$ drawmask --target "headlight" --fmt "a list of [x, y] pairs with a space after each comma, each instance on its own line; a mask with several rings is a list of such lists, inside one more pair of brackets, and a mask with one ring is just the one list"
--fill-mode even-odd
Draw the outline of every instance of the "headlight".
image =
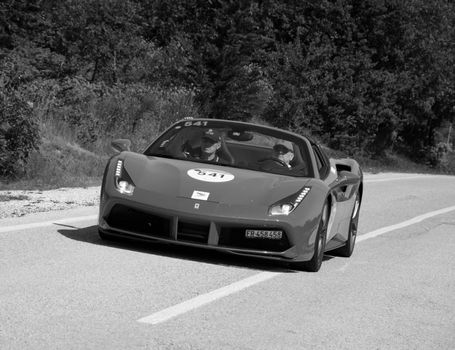
[[135, 187], [130, 177], [126, 171], [123, 166], [123, 162], [122, 160], [118, 160], [117, 162], [115, 174], [115, 186], [116, 190], [122, 194], [128, 195], [132, 195], [134, 191]]
[[135, 186], [131, 184], [126, 181], [122, 180], [117, 182], [116, 183], [116, 188], [120, 193], [128, 195], [132, 195], [134, 191]]
[[292, 204], [277, 204], [279, 205], [275, 205], [270, 208], [270, 215], [287, 215], [291, 212], [292, 212], [294, 208]]
[[296, 193], [284, 199], [279, 202], [272, 205], [269, 210], [269, 215], [273, 216], [278, 215], [288, 215], [300, 204], [310, 191], [311, 187], [304, 187], [303, 189]]

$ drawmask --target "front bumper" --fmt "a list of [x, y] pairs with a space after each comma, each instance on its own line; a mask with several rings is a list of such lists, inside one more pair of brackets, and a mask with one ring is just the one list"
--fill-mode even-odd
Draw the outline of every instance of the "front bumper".
[[[99, 226], [100, 231], [105, 233], [134, 239], [158, 241], [168, 243], [209, 249], [248, 256], [291, 262], [304, 261], [312, 259], [314, 239], [316, 235], [317, 226], [304, 223], [295, 223], [290, 220], [280, 220], [275, 217], [245, 218], [245, 212], [241, 215], [229, 215], [228, 210], [220, 216], [219, 211], [210, 210], [211, 203], [200, 203], [206, 206], [205, 211], [187, 210], [194, 207], [195, 201], [184, 198], [177, 198], [172, 209], [141, 203], [120, 195], [106, 192], [102, 194], [100, 207]], [[283, 237], [279, 240], [245, 238], [245, 229], [272, 230], [283, 230]]]

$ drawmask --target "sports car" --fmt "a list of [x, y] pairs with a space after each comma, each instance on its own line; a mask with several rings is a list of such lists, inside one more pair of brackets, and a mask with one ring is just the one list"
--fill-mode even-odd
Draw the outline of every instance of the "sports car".
[[112, 146], [118, 153], [108, 161], [102, 182], [99, 218], [99, 235], [104, 239], [123, 237], [211, 249], [242, 255], [287, 262], [296, 268], [315, 272], [321, 268], [324, 252], [331, 251], [341, 256], [350, 257], [354, 249], [363, 190], [363, 175], [358, 163], [352, 159], [330, 159], [321, 146], [312, 139], [292, 132], [257, 124], [215, 119], [186, 119], [176, 123], [165, 131], [141, 153], [130, 151], [131, 141], [122, 139], [112, 141]]

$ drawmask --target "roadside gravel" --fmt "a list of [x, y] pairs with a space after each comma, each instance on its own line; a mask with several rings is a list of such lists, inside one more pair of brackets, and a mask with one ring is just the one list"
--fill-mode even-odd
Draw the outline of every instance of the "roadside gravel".
[[0, 219], [11, 217], [19, 217], [31, 213], [70, 209], [73, 208], [91, 206], [99, 206], [100, 186], [81, 188], [62, 188], [51, 190], [12, 190], [0, 191]]

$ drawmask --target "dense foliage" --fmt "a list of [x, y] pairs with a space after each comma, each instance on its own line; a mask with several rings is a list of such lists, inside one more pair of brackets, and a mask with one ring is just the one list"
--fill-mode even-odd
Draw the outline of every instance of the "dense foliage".
[[[63, 123], [73, 130], [75, 141], [93, 151], [104, 137], [135, 135], [139, 147], [170, 121], [186, 116], [203, 116], [244, 120], [262, 118], [274, 125], [313, 135], [331, 147], [352, 154], [379, 156], [391, 148], [408, 154], [422, 162], [437, 162], [441, 139], [437, 131], [453, 120], [455, 112], [455, 4], [449, 0], [176, 0], [15, 0], [0, 2], [0, 90], [8, 93], [2, 94], [2, 126], [7, 119], [6, 106], [23, 104], [13, 113], [20, 116], [17, 123], [28, 122], [27, 127]], [[38, 136], [27, 131], [26, 138], [31, 142], [18, 148], [19, 156], [4, 152], [17, 148], [3, 138], [0, 168], [5, 169], [5, 159], [19, 159], [23, 163], [31, 148], [36, 146]]]
[[36, 148], [38, 140], [38, 127], [34, 121], [29, 119], [30, 111], [30, 107], [16, 96], [6, 96], [0, 92], [0, 176], [7, 177], [18, 174], [20, 175], [24, 173], [27, 160], [31, 151]]

